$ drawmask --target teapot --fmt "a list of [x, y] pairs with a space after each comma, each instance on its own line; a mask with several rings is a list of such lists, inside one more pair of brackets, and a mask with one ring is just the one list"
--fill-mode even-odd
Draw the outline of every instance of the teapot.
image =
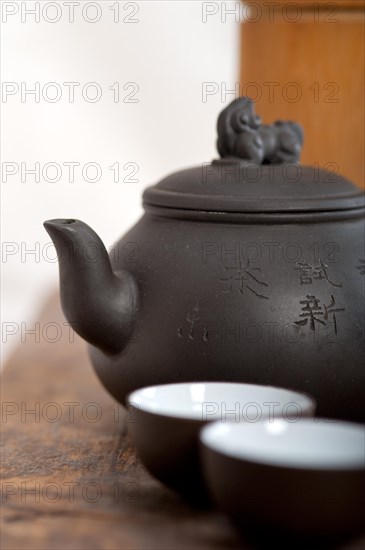
[[143, 196], [144, 215], [109, 253], [98, 236], [87, 224], [75, 219], [48, 220], [44, 225], [54, 243], [59, 260], [61, 299], [64, 314], [76, 332], [88, 342], [91, 360], [100, 380], [115, 399], [125, 405], [127, 395], [143, 386], [188, 381], [227, 381], [279, 386], [311, 394], [317, 400], [319, 416], [358, 421], [365, 421], [364, 392], [365, 385], [364, 352], [364, 286], [365, 264], [364, 241], [364, 194], [335, 170], [301, 165], [299, 159], [303, 143], [303, 131], [297, 123], [280, 121], [266, 126], [255, 113], [253, 100], [241, 96], [223, 109], [218, 119], [218, 149], [220, 158], [167, 176], [156, 185], [146, 189]]

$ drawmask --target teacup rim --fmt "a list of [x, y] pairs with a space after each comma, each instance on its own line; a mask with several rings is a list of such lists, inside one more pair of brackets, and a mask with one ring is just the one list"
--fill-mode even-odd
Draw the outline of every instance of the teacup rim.
[[156, 389], [159, 390], [166, 390], [173, 388], [195, 386], [200, 385], [219, 386], [222, 390], [222, 385], [226, 388], [230, 386], [238, 388], [242, 387], [246, 389], [250, 388], [261, 391], [265, 390], [269, 390], [283, 394], [284, 392], [289, 397], [300, 399], [302, 404], [302, 416], [314, 416], [316, 408], [316, 401], [313, 396], [307, 393], [293, 389], [280, 386], [275, 386], [271, 384], [260, 384], [230, 381], [212, 381], [206, 380], [198, 381], [191, 381], [168, 383], [148, 385], [134, 390], [128, 394], [126, 400], [127, 406], [131, 406], [148, 414], [155, 416], [170, 418], [196, 422], [213, 422], [217, 419], [206, 419], [198, 418], [190, 409], [183, 412], [176, 410], [171, 410], [167, 411], [158, 407], [153, 409], [137, 398], [145, 392]]
[[[263, 419], [258, 422], [252, 424], [245, 422], [236, 423], [230, 422], [223, 425], [218, 420], [202, 427], [199, 436], [200, 445], [205, 448], [224, 457], [233, 459], [242, 463], [248, 463], [266, 468], [308, 471], [328, 471], [335, 472], [356, 471], [365, 472], [365, 448], [363, 453], [354, 463], [339, 460], [338, 464], [327, 462], [320, 463], [315, 461], [306, 463], [305, 460], [298, 458], [296, 460], [284, 453], [281, 460], [275, 459], [267, 448], [265, 452], [254, 454], [243, 447], [237, 452], [228, 449], [221, 443], [219, 431], [229, 430], [236, 431], [236, 436], [240, 435], [238, 431], [255, 431], [255, 426], [261, 427], [270, 425], [270, 420]], [[320, 426], [324, 426], [330, 430], [340, 427], [346, 430], [351, 429], [363, 434], [365, 442], [365, 425], [355, 422], [344, 420], [322, 417], [304, 417], [295, 422], [287, 422], [283, 419], [274, 420], [271, 425], [280, 423], [287, 424], [289, 430], [295, 430], [298, 432], [302, 429], [298, 426], [317, 426], [313, 429], [318, 430]], [[268, 435], [268, 439], [274, 437], [274, 433]]]

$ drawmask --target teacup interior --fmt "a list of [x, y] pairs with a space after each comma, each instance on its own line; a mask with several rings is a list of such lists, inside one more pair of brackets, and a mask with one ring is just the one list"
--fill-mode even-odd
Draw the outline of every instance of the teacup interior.
[[320, 419], [302, 419], [297, 422], [289, 422], [282, 419], [278, 419], [272, 422], [264, 421], [254, 424], [245, 423], [237, 424], [228, 424], [216, 423], [205, 428], [200, 436], [204, 445], [223, 454], [244, 460], [276, 466], [311, 469], [365, 469], [365, 431], [363, 426], [346, 422]]
[[314, 402], [305, 395], [284, 389], [268, 386], [234, 383], [210, 382], [200, 383], [181, 383], [147, 387], [134, 392], [128, 397], [128, 402], [145, 411], [168, 416], [206, 421], [215, 420], [239, 422], [243, 421], [256, 422], [264, 418], [274, 419], [284, 417], [299, 418], [314, 411]]

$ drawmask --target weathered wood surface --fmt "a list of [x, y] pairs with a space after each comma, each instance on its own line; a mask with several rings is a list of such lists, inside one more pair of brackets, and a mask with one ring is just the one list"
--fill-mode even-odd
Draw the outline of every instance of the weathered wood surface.
[[[2, 382], [2, 485], [1, 546], [3, 550], [15, 549], [50, 550], [80, 549], [127, 550], [195, 550], [252, 548], [251, 544], [240, 542], [225, 518], [215, 512], [194, 510], [147, 474], [136, 458], [127, 430], [126, 414], [101, 387], [90, 365], [83, 343], [75, 335], [73, 343], [58, 304], [53, 302], [40, 321], [41, 338], [37, 344], [34, 336], [29, 335], [6, 366]], [[365, 549], [365, 540], [345, 547], [361, 550]], [[56, 344], [49, 341], [57, 335], [57, 327], [62, 327], [62, 336]]]

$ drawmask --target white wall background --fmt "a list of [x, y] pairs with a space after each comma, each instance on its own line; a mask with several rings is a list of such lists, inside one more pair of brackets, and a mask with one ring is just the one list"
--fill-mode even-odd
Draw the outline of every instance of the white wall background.
[[[51, 290], [58, 288], [58, 266], [53, 260], [55, 254], [42, 224], [43, 220], [59, 217], [80, 218], [94, 227], [106, 244], [110, 245], [136, 221], [141, 213], [141, 194], [144, 188], [171, 172], [215, 157], [216, 117], [223, 106], [220, 92], [202, 100], [203, 82], [215, 82], [220, 89], [223, 82], [231, 89], [238, 79], [239, 18], [222, 16], [220, 2], [181, 1], [85, 2], [80, 0], [71, 6], [64, 2], [2, 2], [2, 187], [1, 192], [2, 228], [2, 358], [3, 362], [22, 338], [31, 339], [24, 331], [31, 328]], [[85, 181], [81, 169], [89, 162], [96, 163], [103, 172], [98, 182]], [[83, 86], [95, 81], [103, 94], [98, 102], [90, 102], [83, 98], [82, 88], [91, 100], [96, 89]], [[128, 161], [139, 165], [133, 183], [122, 181], [132, 169], [123, 169]], [[24, 170], [35, 168], [35, 162], [40, 165], [40, 182]], [[69, 100], [69, 89], [63, 82], [76, 82], [74, 102]], [[119, 162], [121, 181], [115, 183], [113, 171], [108, 168]], [[114, 92], [108, 88], [117, 82], [120, 88], [120, 102], [114, 102]], [[73, 183], [66, 163], [78, 162]], [[136, 104], [124, 101], [137, 85]], [[34, 89], [40, 87], [39, 103], [25, 90]], [[37, 9], [39, 3], [39, 22], [27, 11]], [[60, 170], [51, 167], [42, 174], [49, 162], [58, 164]], [[91, 167], [87, 172], [87, 178], [94, 178], [96, 173]], [[61, 96], [57, 102], [50, 101], [61, 88]], [[203, 19], [206, 6], [213, 14]], [[225, 2], [226, 8], [232, 7], [239, 2]], [[74, 23], [70, 21], [72, 6], [74, 10]], [[117, 7], [119, 11], [119, 22], [115, 22]], [[49, 181], [61, 174], [59, 181]], [[86, 21], [100, 17], [96, 23]], [[46, 87], [53, 81], [57, 87]], [[139, 22], [128, 23], [129, 18]]]

